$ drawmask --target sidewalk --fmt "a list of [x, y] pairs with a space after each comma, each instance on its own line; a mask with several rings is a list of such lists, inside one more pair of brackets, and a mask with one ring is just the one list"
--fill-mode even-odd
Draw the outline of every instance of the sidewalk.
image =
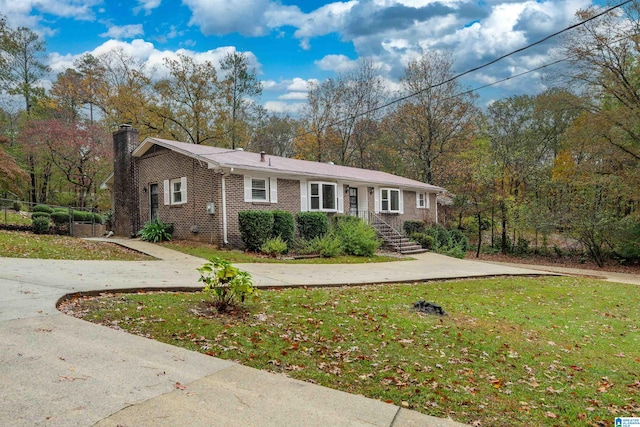
[[[0, 384], [0, 425], [15, 426], [213, 426], [399, 426], [454, 427], [463, 424], [428, 416], [380, 401], [353, 395], [257, 370], [77, 319], [57, 312], [54, 304], [64, 295], [77, 292], [146, 288], [199, 288], [197, 268], [204, 260], [136, 240], [113, 241], [154, 256], [159, 260], [136, 262], [102, 261], [70, 261], [0, 258]], [[533, 270], [449, 258], [434, 254], [422, 254], [414, 261], [337, 266], [325, 265], [240, 264], [240, 268], [250, 272], [260, 287], [358, 284], [518, 274], [528, 275], [541, 274]]]

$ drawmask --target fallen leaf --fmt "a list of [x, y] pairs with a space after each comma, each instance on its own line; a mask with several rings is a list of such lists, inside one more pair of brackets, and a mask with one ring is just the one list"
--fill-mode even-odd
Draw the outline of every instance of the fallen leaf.
[[557, 418], [557, 415], [555, 413], [549, 411], [545, 413], [545, 416], [549, 418], [555, 418], [553, 419]]
[[186, 388], [186, 386], [182, 385], [180, 382], [176, 382], [174, 385], [175, 388], [181, 390], [187, 389]]

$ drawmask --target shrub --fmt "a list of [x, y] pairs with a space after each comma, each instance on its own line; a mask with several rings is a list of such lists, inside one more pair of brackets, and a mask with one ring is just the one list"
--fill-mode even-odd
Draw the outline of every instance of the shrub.
[[620, 257], [622, 262], [630, 262], [640, 260], [640, 222], [635, 222], [635, 220], [630, 219], [626, 219], [621, 222], [621, 225], [619, 235], [619, 241], [616, 246], [615, 249], [616, 254]]
[[529, 253], [529, 242], [526, 238], [519, 237], [517, 240], [516, 247], [515, 245], [514, 250], [515, 254], [520, 255], [525, 255]]
[[410, 239], [420, 244], [423, 249], [431, 250], [434, 246], [435, 239], [430, 235], [424, 232], [418, 232], [410, 234]]
[[36, 217], [32, 219], [32, 229], [35, 234], [49, 234], [50, 228], [50, 220], [48, 216], [39, 216], [41, 217]]
[[449, 236], [450, 240], [448, 245], [450, 248], [455, 247], [459, 247], [462, 252], [466, 253], [469, 248], [469, 243], [468, 239], [461, 230], [457, 229], [449, 230]]
[[69, 212], [69, 210], [68, 208], [60, 207], [55, 207], [54, 209], [53, 207], [52, 213], [55, 212]]
[[52, 219], [55, 225], [63, 225], [69, 223], [70, 219], [70, 215], [69, 212], [65, 211], [60, 211], [54, 210], [54, 211], [51, 215], [51, 219]]
[[46, 218], [47, 220], [50, 219], [51, 215], [50, 213], [44, 212], [38, 211], [40, 212], [33, 212], [31, 216], [33, 218], [31, 219], [42, 218]]
[[213, 257], [206, 263], [202, 267], [197, 269], [200, 274], [199, 282], [205, 283], [204, 291], [212, 295], [214, 306], [220, 311], [224, 311], [231, 306], [244, 302], [246, 296], [257, 293], [250, 274], [239, 270], [231, 265], [231, 263], [218, 257]]
[[53, 210], [50, 206], [46, 205], [38, 204], [39, 205], [35, 205], [32, 209], [32, 212], [45, 212], [51, 214]]
[[406, 235], [410, 236], [416, 233], [424, 233], [426, 229], [425, 221], [420, 220], [408, 220], [403, 223], [403, 229]]
[[85, 211], [75, 210], [73, 212], [73, 219], [74, 221], [85, 222], [93, 222], [94, 220], [94, 213], [89, 211]]
[[336, 236], [331, 233], [326, 234], [321, 238], [317, 238], [318, 252], [322, 257], [329, 258], [336, 257], [342, 255], [343, 253], [342, 243], [339, 237]]
[[467, 252], [462, 250], [461, 246], [452, 246], [454, 247], [449, 247], [440, 252], [445, 255], [461, 259], [465, 257], [466, 253]]
[[270, 238], [271, 238], [274, 224], [274, 216], [272, 212], [268, 211], [242, 211], [238, 213], [239, 222], [239, 226], [242, 240], [249, 251], [259, 252], [263, 244]]
[[361, 256], [372, 256], [380, 245], [375, 229], [357, 217], [348, 217], [354, 220], [339, 220], [334, 230], [334, 235], [340, 240], [343, 253], [348, 255]]
[[295, 232], [295, 223], [293, 215], [289, 212], [285, 211], [277, 210], [273, 212], [273, 220], [274, 218], [273, 226], [272, 237], [276, 237], [280, 236], [289, 248], [293, 245]]
[[93, 218], [93, 222], [94, 222], [98, 224], [103, 224], [103, 218], [100, 214], [96, 213], [94, 213], [92, 214]]
[[328, 218], [326, 214], [321, 212], [301, 212], [296, 215], [296, 220], [298, 228], [298, 231], [302, 239], [307, 240], [312, 240], [317, 237], [321, 237], [327, 234], [328, 228]]
[[269, 239], [262, 245], [261, 250], [262, 253], [275, 257], [287, 252], [288, 248], [287, 243], [279, 236]]
[[169, 241], [172, 239], [171, 230], [173, 226], [170, 224], [166, 224], [162, 222], [156, 217], [154, 220], [146, 222], [143, 228], [139, 232], [140, 237], [145, 241], [153, 242], [154, 243], [162, 241]]
[[338, 227], [341, 223], [348, 222], [358, 222], [362, 220], [358, 217], [344, 214], [337, 214], [339, 215], [334, 215], [331, 219], [332, 226], [335, 227], [333, 228]]
[[13, 203], [13, 207], [14, 211], [19, 212], [22, 210], [22, 204], [18, 201], [14, 201]]
[[434, 225], [434, 226], [427, 228], [426, 232], [433, 237], [434, 241], [434, 249], [438, 250], [439, 249], [445, 247], [449, 245], [450, 236], [448, 231], [443, 227], [439, 225]]

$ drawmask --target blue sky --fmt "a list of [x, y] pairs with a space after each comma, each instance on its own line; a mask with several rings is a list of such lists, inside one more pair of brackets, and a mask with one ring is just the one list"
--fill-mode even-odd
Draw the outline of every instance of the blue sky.
[[[354, 0], [348, 1], [286, 0], [0, 0], [0, 9], [12, 27], [26, 26], [42, 35], [47, 42], [48, 62], [54, 75], [72, 66], [74, 60], [85, 53], [99, 54], [117, 46], [149, 64], [162, 65], [162, 58], [175, 56], [178, 51], [217, 63], [227, 52], [235, 50], [247, 54], [265, 88], [260, 103], [271, 111], [296, 113], [305, 101], [307, 82], [322, 80], [353, 68], [359, 58], [369, 58], [378, 66], [390, 89], [397, 89], [403, 68], [423, 50], [447, 49], [453, 52], [456, 72], [460, 72], [530, 43], [573, 23], [575, 11], [592, 5], [592, 0]], [[556, 55], [557, 42], [550, 42], [464, 78], [463, 85], [473, 88], [542, 65]], [[513, 94], [537, 93], [546, 87], [541, 75], [533, 73], [524, 78], [515, 79], [492, 89], [478, 92], [482, 103]]]

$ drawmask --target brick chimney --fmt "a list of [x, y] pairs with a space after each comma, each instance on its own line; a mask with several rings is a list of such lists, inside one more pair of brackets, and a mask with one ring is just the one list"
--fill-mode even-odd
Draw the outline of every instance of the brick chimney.
[[114, 211], [112, 228], [116, 236], [121, 237], [134, 237], [138, 231], [139, 225], [139, 210], [137, 182], [137, 171], [134, 166], [134, 161], [132, 157], [132, 152], [137, 146], [139, 142], [139, 134], [138, 130], [127, 124], [122, 124], [119, 128], [113, 135], [114, 161], [114, 172], [113, 191]]

